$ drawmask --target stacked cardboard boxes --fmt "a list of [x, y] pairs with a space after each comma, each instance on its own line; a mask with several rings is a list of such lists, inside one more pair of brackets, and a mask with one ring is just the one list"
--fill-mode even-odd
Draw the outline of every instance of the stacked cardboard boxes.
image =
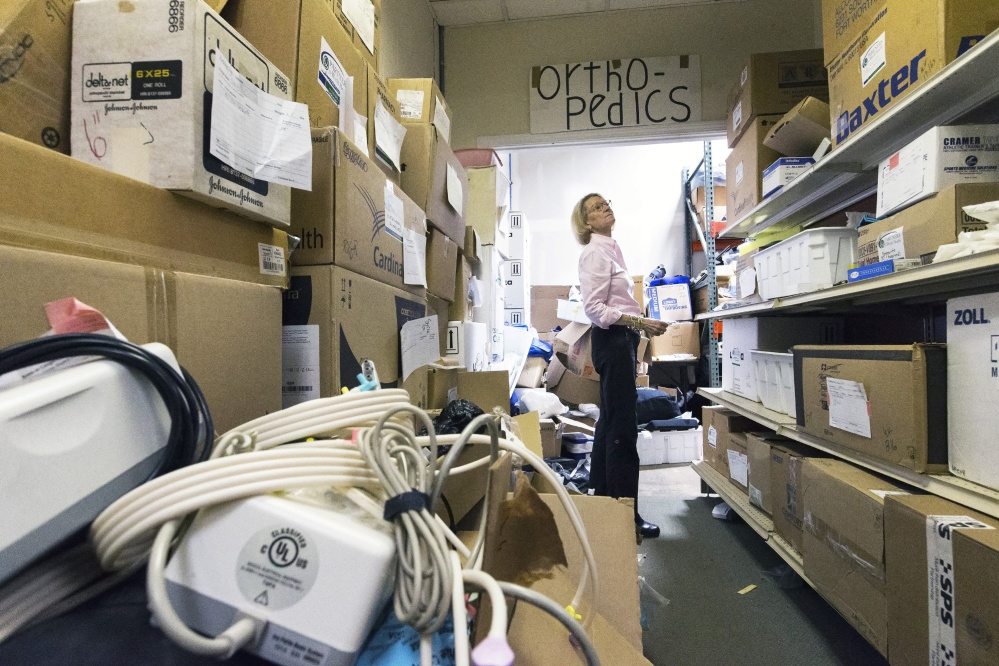
[[508, 325], [526, 325], [530, 322], [529, 267], [527, 224], [525, 216], [522, 212], [511, 212], [509, 216], [507, 251], [509, 261], [506, 265], [506, 273], [504, 289], [504, 323]]

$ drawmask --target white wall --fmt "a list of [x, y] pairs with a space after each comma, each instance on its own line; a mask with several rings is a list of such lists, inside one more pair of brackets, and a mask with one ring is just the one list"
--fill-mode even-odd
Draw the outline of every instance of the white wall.
[[381, 29], [381, 41], [382, 51], [379, 58], [379, 69], [383, 78], [437, 78], [438, 68], [438, 28], [429, 4], [426, 0], [382, 0]]
[[[581, 250], [571, 230], [570, 218], [572, 209], [581, 197], [596, 191], [612, 201], [617, 222], [613, 234], [620, 245], [628, 268], [633, 275], [646, 274], [662, 262], [670, 274], [684, 273], [684, 222], [680, 170], [694, 168], [703, 156], [703, 143], [697, 142], [608, 147], [549, 148], [520, 150], [512, 154], [512, 209], [525, 213], [530, 247], [529, 277], [531, 285], [577, 283], [577, 262]], [[728, 153], [725, 140], [713, 142], [714, 160], [719, 164]], [[505, 163], [510, 155], [502, 154]]]
[[445, 28], [445, 95], [454, 112], [452, 147], [476, 147], [479, 137], [530, 134], [528, 91], [531, 67], [547, 63], [566, 63], [636, 56], [697, 54], [701, 57], [703, 121], [724, 120], [726, 97], [749, 53], [821, 47], [821, 30], [815, 26], [820, 0], [749, 0], [745, 2], [705, 4], [588, 14], [564, 18]]

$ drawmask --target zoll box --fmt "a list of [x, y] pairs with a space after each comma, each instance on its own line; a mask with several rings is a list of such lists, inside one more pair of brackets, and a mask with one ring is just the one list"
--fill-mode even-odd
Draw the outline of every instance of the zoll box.
[[888, 495], [885, 501], [885, 536], [888, 614], [888, 652], [891, 663], [900, 665], [999, 664], [999, 603], [999, 576], [999, 521], [933, 495]]
[[290, 187], [267, 182], [238, 171], [209, 153], [215, 60], [224, 56], [232, 66], [261, 90], [283, 100], [291, 100], [288, 79], [201, 0], [132, 0], [124, 5], [115, 0], [83, 0], [74, 6], [72, 86], [72, 155], [79, 159], [265, 223], [287, 227], [290, 216]]
[[888, 651], [888, 631], [884, 545], [884, 505], [886, 496], [910, 494], [901, 484], [878, 476], [840, 460], [810, 458], [805, 461], [801, 486], [801, 497], [804, 506], [802, 555], [806, 577], [820, 594], [884, 656]]
[[427, 230], [424, 212], [374, 165], [374, 161], [361, 154], [356, 145], [334, 128], [312, 129], [313, 162], [311, 191], [295, 190], [292, 195], [292, 232], [301, 239], [299, 248], [293, 253], [293, 265], [336, 264], [381, 282], [423, 296], [424, 287], [405, 284], [403, 240], [408, 229], [424, 237]]
[[952, 474], [995, 489], [999, 489], [999, 458], [995, 435], [999, 426], [999, 293], [949, 299], [947, 310], [947, 382], [949, 467]]
[[920, 473], [946, 470], [947, 459], [947, 346], [936, 344], [914, 344], [910, 345], [838, 346], [794, 346], [794, 376], [796, 392], [796, 416], [798, 428], [809, 434], [863, 455], [871, 459]]
[[934, 194], [946, 187], [962, 183], [991, 182], [999, 181], [999, 124], [935, 127], [881, 163], [878, 174], [878, 194], [877, 217], [883, 217]]
[[859, 228], [857, 262], [860, 267], [888, 260], [909, 259], [918, 259], [936, 252], [941, 245], [956, 243], [959, 233], [984, 230], [987, 223], [970, 216], [963, 210], [965, 206], [999, 200], [999, 183], [969, 183], [951, 186], [885, 219]]

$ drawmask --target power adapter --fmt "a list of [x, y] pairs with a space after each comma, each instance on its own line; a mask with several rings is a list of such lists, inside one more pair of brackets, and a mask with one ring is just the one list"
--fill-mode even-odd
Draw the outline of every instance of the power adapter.
[[165, 569], [166, 591], [175, 612], [192, 630], [215, 637], [241, 618], [252, 618], [265, 625], [254, 643], [243, 646], [245, 650], [282, 666], [350, 666], [356, 659], [376, 619], [393, 593], [396, 549], [390, 526], [377, 522], [340, 495], [334, 495], [335, 506], [314, 504], [268, 494], [204, 509], [197, 516]]

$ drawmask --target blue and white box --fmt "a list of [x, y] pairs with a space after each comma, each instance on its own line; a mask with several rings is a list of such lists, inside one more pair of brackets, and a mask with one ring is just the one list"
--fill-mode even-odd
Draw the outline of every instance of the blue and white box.
[[847, 275], [847, 279], [850, 283], [890, 274], [918, 267], [922, 262], [918, 259], [891, 259], [871, 264], [854, 268], [850, 268]]
[[933, 128], [882, 162], [878, 172], [877, 217], [882, 218], [929, 197], [952, 185], [979, 182], [999, 182], [999, 124], [982, 125], [940, 126]]
[[765, 199], [780, 193], [788, 185], [808, 169], [816, 161], [810, 157], [782, 157], [764, 170], [762, 178], [762, 187]]
[[693, 314], [690, 295], [689, 283], [682, 284], [664, 284], [656, 286], [648, 287], [646, 291], [649, 302], [650, 316], [658, 320], [671, 322], [684, 321], [689, 321], [693, 319]]

